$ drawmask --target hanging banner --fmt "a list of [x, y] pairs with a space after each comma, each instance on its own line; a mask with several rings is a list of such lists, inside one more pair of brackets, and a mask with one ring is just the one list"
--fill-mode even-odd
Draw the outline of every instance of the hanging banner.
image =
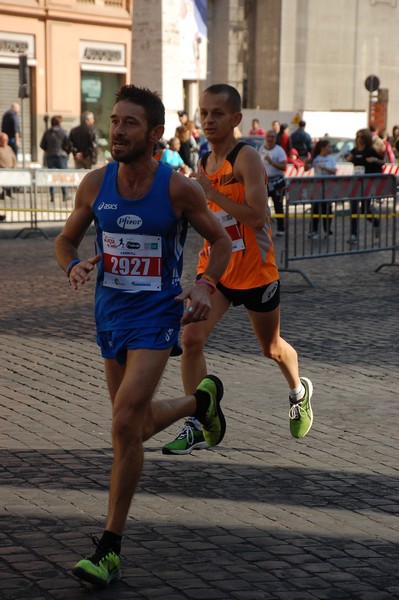
[[202, 80], [206, 79], [207, 69], [207, 23], [206, 19], [207, 9], [207, 0], [181, 0], [180, 17], [180, 38], [181, 60], [181, 71], [183, 80]]

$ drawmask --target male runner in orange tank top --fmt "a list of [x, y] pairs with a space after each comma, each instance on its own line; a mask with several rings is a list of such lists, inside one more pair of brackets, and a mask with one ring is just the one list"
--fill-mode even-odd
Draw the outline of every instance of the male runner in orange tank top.
[[[298, 359], [296, 350], [280, 336], [280, 282], [274, 254], [265, 181], [265, 170], [257, 151], [249, 145], [240, 143], [234, 136], [234, 130], [242, 120], [240, 95], [235, 88], [225, 84], [218, 84], [207, 88], [200, 98], [200, 112], [201, 124], [212, 151], [203, 157], [198, 172], [189, 175], [198, 181], [205, 192], [209, 207], [232, 238], [233, 250], [228, 267], [218, 282], [209, 281], [209, 285], [213, 287], [211, 299], [211, 311], [205, 320], [185, 326], [182, 338], [183, 352], [181, 366], [185, 393], [192, 393], [207, 371], [204, 350], [206, 340], [215, 326], [231, 305], [243, 304], [247, 311], [254, 332], [265, 356], [274, 360], [279, 367], [289, 386], [290, 407], [289, 412], [291, 435], [296, 438], [303, 438], [311, 428], [313, 415], [310, 401], [314, 390], [310, 379], [299, 376]], [[163, 454], [187, 454], [193, 450], [206, 447], [199, 424], [193, 419], [188, 419], [174, 440], [162, 448]], [[200, 254], [197, 270], [198, 277], [202, 278], [207, 266], [210, 248], [206, 239]]]

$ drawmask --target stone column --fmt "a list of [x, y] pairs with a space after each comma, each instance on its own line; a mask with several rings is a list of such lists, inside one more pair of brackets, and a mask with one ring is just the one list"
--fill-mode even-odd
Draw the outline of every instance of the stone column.
[[166, 126], [165, 137], [169, 138], [173, 135], [178, 122], [177, 111], [184, 108], [183, 97], [183, 84], [179, 67], [180, 61], [179, 0], [135, 0], [133, 4], [132, 51], [132, 83], [139, 86], [144, 86], [160, 93], [166, 109]]

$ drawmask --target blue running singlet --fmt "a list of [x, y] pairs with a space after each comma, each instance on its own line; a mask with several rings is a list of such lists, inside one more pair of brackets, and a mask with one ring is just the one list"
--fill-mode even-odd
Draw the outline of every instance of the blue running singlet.
[[137, 199], [125, 199], [117, 193], [117, 183], [118, 161], [107, 165], [101, 188], [93, 206], [97, 250], [102, 256], [98, 269], [95, 300], [95, 313], [97, 332], [134, 328], [162, 327], [179, 328], [184, 306], [173, 299], [181, 292], [180, 278], [183, 265], [183, 248], [187, 232], [187, 219], [176, 217], [169, 198], [169, 184], [172, 170], [163, 164], [159, 164], [152, 186], [144, 197]]

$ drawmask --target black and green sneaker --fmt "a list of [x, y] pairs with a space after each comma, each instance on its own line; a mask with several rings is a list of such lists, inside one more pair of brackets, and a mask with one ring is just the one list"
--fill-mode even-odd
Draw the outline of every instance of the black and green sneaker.
[[209, 396], [210, 400], [209, 406], [204, 417], [197, 417], [202, 426], [202, 430], [204, 439], [208, 446], [214, 446], [220, 443], [225, 435], [226, 425], [224, 416], [220, 406], [220, 402], [223, 396], [224, 391], [222, 382], [218, 377], [211, 375], [207, 375], [201, 382], [197, 388], [198, 391], [206, 392]]
[[97, 538], [93, 536], [92, 541], [98, 547], [93, 555], [79, 561], [72, 570], [73, 575], [80, 580], [87, 582], [100, 587], [106, 587], [113, 582], [121, 579], [121, 573], [120, 566], [121, 562], [118, 554], [108, 547], [102, 546]]

